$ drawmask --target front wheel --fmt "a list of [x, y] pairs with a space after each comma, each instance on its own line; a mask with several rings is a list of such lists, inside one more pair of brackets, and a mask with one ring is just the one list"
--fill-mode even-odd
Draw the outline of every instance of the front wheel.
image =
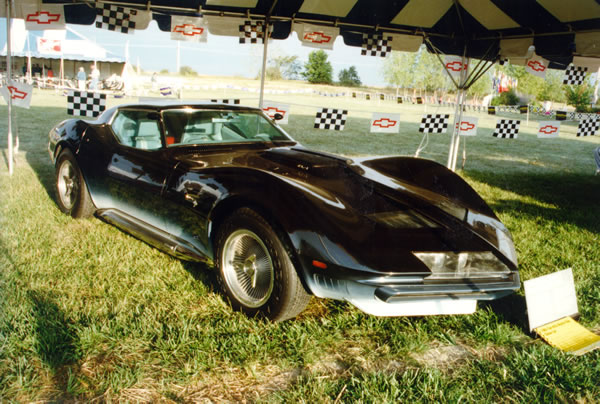
[[284, 243], [264, 218], [251, 209], [242, 208], [227, 218], [218, 231], [216, 241], [216, 259], [219, 285], [230, 301], [233, 307], [250, 315], [263, 315], [274, 321], [281, 321], [295, 317], [304, 310], [310, 299], [296, 272]]
[[84, 179], [75, 158], [69, 149], [65, 149], [59, 156], [56, 163], [56, 170], [55, 187], [57, 203], [61, 211], [70, 215], [75, 218], [83, 218], [92, 216], [95, 211], [95, 208], [92, 202]]

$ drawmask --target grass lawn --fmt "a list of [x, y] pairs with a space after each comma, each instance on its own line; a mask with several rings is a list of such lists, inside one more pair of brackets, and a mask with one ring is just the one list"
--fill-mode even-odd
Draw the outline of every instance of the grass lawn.
[[[313, 299], [307, 310], [296, 320], [275, 324], [234, 313], [217, 292], [213, 276], [205, 267], [176, 260], [99, 220], [74, 220], [58, 211], [53, 194], [54, 169], [47, 153], [47, 133], [53, 125], [66, 118], [66, 98], [53, 92], [36, 90], [31, 110], [17, 109], [20, 146], [14, 175], [9, 178], [6, 161], [6, 105], [0, 105], [0, 312], [0, 401], [120, 401], [395, 402], [466, 401], [489, 402], [597, 402], [600, 395], [600, 350], [576, 358], [562, 353], [529, 334], [523, 292], [480, 306], [475, 314], [466, 316], [382, 318], [366, 315], [344, 302]], [[573, 267], [582, 324], [600, 333], [600, 176], [594, 176], [593, 149], [600, 145], [600, 137], [575, 138], [576, 124], [563, 122], [559, 139], [537, 140], [537, 118], [522, 123], [518, 140], [500, 140], [491, 136], [497, 117], [468, 113], [479, 117], [479, 135], [467, 140], [467, 161], [460, 174], [484, 197], [514, 235], [523, 280]], [[422, 113], [453, 113], [450, 109], [302, 95], [267, 95], [266, 99], [294, 103], [287, 132], [308, 147], [348, 155], [414, 154], [422, 139], [417, 127]], [[314, 106], [337, 106], [351, 110], [344, 132], [313, 130]], [[403, 116], [400, 135], [368, 133], [371, 111], [395, 111]], [[422, 156], [446, 163], [449, 135], [431, 135]], [[210, 94], [185, 92], [188, 98], [207, 98]], [[218, 96], [249, 97], [234, 90]], [[110, 105], [123, 100], [108, 99]]]

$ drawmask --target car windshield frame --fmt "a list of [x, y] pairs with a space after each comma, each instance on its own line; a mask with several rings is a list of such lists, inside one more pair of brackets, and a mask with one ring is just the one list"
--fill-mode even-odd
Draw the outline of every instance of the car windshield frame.
[[167, 108], [160, 111], [163, 128], [164, 143], [167, 148], [174, 148], [184, 146], [198, 146], [242, 144], [277, 143], [297, 143], [287, 133], [260, 110], [244, 109], [219, 109], [188, 107]]

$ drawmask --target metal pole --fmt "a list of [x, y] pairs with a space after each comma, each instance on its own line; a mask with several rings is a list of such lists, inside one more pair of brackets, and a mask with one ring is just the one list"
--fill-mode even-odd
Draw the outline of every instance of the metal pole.
[[[455, 132], [454, 140], [455, 142], [452, 165], [451, 166], [451, 170], [454, 171], [456, 170], [456, 165], [459, 149], [460, 142], [459, 127], [455, 126], [457, 121], [459, 125], [462, 120], [463, 111], [463, 107], [466, 97], [466, 83], [468, 75], [468, 71], [470, 63], [470, 58], [466, 58], [467, 68], [461, 72], [460, 81], [461, 82], [459, 94], [459, 111], [458, 116], [455, 116], [455, 124], [454, 128]], [[465, 57], [463, 54], [462, 61], [463, 67], [465, 64]]]
[[266, 18], [263, 30], [263, 54], [261, 76], [260, 90], [259, 101], [259, 108], [263, 109], [264, 94], [264, 90], [266, 74], [267, 56], [268, 47], [269, 29], [269, 18]]
[[457, 141], [458, 135], [458, 127], [457, 127], [460, 123], [462, 111], [461, 104], [462, 106], [462, 99], [463, 89], [458, 87], [455, 110], [454, 115], [454, 123], [452, 127], [452, 135], [450, 145], [449, 153], [448, 157], [447, 168], [452, 170], [452, 166], [454, 165], [456, 160], [456, 156], [458, 152], [458, 145]]
[[[11, 28], [12, 0], [6, 0], [5, 5], [7, 33], [7, 52], [6, 56], [7, 66], [7, 75], [6, 82], [7, 86], [12, 77], [12, 68], [11, 45]], [[8, 131], [8, 165], [9, 175], [12, 176], [14, 169], [13, 142], [12, 129], [12, 97], [9, 96], [7, 104], [8, 106], [8, 123], [7, 127]]]

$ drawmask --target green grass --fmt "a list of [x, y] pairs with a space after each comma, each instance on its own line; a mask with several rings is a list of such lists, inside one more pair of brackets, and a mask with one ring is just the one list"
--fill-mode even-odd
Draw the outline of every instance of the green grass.
[[[234, 313], [217, 292], [213, 276], [205, 267], [176, 260], [96, 219], [74, 220], [59, 211], [53, 199], [54, 170], [47, 154], [47, 131], [65, 117], [66, 99], [53, 93], [36, 91], [31, 110], [17, 110], [21, 146], [14, 175], [9, 178], [6, 166], [6, 135], [0, 141], [3, 154], [0, 173], [0, 401], [198, 401], [335, 402], [416, 402], [501, 401], [534, 402], [563, 401], [596, 402], [600, 396], [600, 351], [576, 358], [558, 351], [528, 333], [523, 293], [480, 305], [474, 316], [382, 318], [366, 315], [346, 303], [314, 299], [298, 320], [275, 324]], [[523, 126], [518, 140], [500, 140], [490, 137], [495, 118], [480, 114], [480, 134], [467, 142], [467, 162], [461, 174], [485, 198], [514, 235], [523, 280], [572, 266], [583, 325], [600, 331], [600, 177], [595, 177], [592, 150], [600, 144], [600, 138], [577, 139], [574, 124], [563, 124], [561, 139], [537, 140], [537, 121]], [[287, 129], [297, 140], [312, 148], [349, 155], [413, 154], [421, 140], [416, 128], [424, 107], [304, 96], [293, 97], [297, 104], [342, 106], [352, 111], [345, 132], [314, 131], [310, 107], [295, 107]], [[369, 134], [369, 112], [382, 109], [399, 112], [403, 116], [400, 135]], [[448, 135], [432, 135], [422, 156], [446, 163]], [[6, 119], [0, 120], [0, 133], [6, 133]], [[6, 117], [6, 106], [0, 105], [0, 116]]]

